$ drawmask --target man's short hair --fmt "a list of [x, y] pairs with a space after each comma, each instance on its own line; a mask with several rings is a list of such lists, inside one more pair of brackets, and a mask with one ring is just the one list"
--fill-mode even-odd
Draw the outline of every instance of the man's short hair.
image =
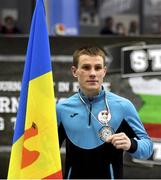
[[103, 59], [104, 65], [105, 67], [105, 62], [107, 53], [101, 48], [96, 46], [85, 46], [83, 47], [82, 47], [76, 50], [73, 54], [73, 64], [76, 68], [77, 66], [78, 68], [79, 58], [81, 55], [96, 56], [101, 56]]

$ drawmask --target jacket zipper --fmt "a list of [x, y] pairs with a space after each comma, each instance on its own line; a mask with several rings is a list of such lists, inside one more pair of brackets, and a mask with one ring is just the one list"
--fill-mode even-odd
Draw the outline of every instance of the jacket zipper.
[[90, 106], [89, 111], [90, 109], [89, 114], [89, 120], [88, 124], [90, 127], [91, 123], [91, 115], [92, 107], [92, 103], [90, 103]]

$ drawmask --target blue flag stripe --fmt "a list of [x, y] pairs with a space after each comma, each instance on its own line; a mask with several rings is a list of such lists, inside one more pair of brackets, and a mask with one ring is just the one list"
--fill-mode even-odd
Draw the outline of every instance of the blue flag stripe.
[[36, 4], [35, 10], [33, 16], [32, 21], [28, 46], [27, 51], [25, 66], [23, 76], [22, 82], [22, 86], [20, 96], [19, 108], [18, 108], [16, 124], [14, 134], [13, 143], [16, 141], [23, 135], [24, 131], [26, 112], [27, 99], [28, 93], [28, 89], [29, 81], [48, 72], [52, 70], [51, 67], [51, 63], [49, 63], [50, 57], [50, 51], [48, 35], [46, 25], [45, 16], [45, 12], [43, 0], [36, 0], [38, 1]]

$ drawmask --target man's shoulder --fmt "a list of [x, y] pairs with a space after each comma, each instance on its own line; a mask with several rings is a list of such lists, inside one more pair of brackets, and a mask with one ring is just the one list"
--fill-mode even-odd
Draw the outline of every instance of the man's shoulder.
[[57, 105], [57, 106], [61, 106], [68, 105], [72, 104], [78, 100], [78, 94], [76, 93], [71, 96], [58, 102]]
[[126, 100], [124, 101], [128, 100], [128, 99], [124, 97], [119, 95], [112, 92], [108, 92], [107, 94], [107, 98], [111, 99], [110, 100], [122, 101]]
[[109, 100], [112, 101], [113, 106], [115, 104], [117, 106], [121, 106], [119, 107], [123, 109], [122, 110], [127, 113], [128, 112], [134, 112], [135, 111], [135, 107], [133, 103], [131, 102], [132, 101], [126, 98], [110, 92], [109, 95]]
[[107, 96], [107, 99], [109, 99], [109, 101], [113, 101], [117, 103], [126, 104], [131, 104], [131, 101], [127, 98], [119, 95], [112, 92], [109, 92]]

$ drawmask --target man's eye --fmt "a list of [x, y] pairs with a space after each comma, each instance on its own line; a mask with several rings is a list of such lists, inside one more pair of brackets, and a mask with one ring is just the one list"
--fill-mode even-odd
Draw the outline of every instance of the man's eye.
[[87, 70], [91, 69], [90, 68], [89, 66], [83, 66], [82, 69]]
[[102, 67], [101, 66], [98, 66], [94, 68], [96, 69], [94, 70], [98, 70], [97, 71], [102, 69]]

